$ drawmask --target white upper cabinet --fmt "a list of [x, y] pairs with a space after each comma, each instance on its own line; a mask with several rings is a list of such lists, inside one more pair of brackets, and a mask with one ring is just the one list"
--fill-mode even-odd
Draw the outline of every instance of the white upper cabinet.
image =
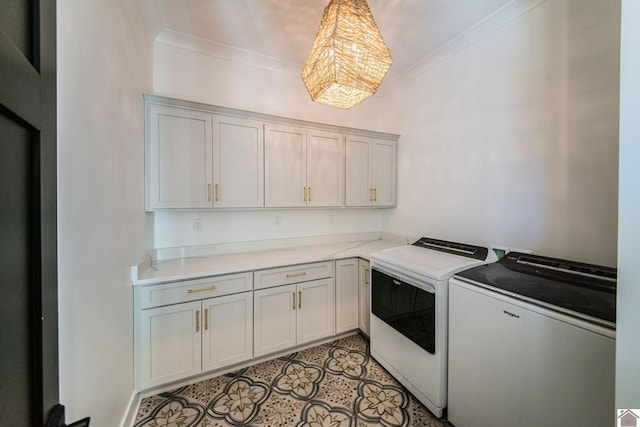
[[212, 181], [212, 127], [213, 115], [209, 113], [162, 105], [148, 104], [147, 109], [148, 118], [147, 123], [147, 210], [167, 208], [203, 208], [212, 207], [209, 191]]
[[336, 133], [279, 124], [265, 124], [265, 207], [343, 206], [344, 171], [344, 137]]
[[396, 135], [307, 122], [145, 94], [145, 152], [146, 210], [177, 209], [236, 209], [364, 206], [377, 207], [396, 206]]
[[306, 186], [306, 129], [276, 124], [265, 124], [265, 207], [301, 207], [306, 206], [305, 190]]
[[147, 104], [147, 210], [171, 208], [178, 209], [263, 207], [263, 188], [263, 122], [239, 117], [214, 114], [208, 112], [169, 105]]
[[307, 148], [306, 152], [307, 164], [307, 206], [342, 206], [344, 198], [344, 136], [337, 133], [315, 130], [307, 130]]
[[230, 116], [213, 116], [213, 157], [214, 161], [213, 174], [213, 206], [221, 208], [233, 208], [262, 207], [264, 194], [263, 189], [263, 122]]
[[396, 206], [396, 166], [397, 146], [395, 141], [374, 138], [355, 136], [348, 136], [346, 144], [346, 206]]

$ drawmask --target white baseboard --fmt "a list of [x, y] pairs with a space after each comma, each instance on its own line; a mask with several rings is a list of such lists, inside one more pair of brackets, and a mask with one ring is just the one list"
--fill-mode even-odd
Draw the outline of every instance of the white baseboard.
[[120, 427], [133, 427], [134, 425], [139, 408], [141, 400], [140, 394], [134, 388], [130, 397], [127, 407], [126, 411], [123, 415], [120, 425]]

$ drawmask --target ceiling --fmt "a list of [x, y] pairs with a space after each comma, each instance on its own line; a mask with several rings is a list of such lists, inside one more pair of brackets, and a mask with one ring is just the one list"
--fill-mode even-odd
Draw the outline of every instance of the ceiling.
[[[195, 38], [201, 43], [205, 41], [251, 54], [256, 54], [297, 65], [301, 71], [309, 52], [324, 10], [330, 0], [139, 0], [148, 30], [154, 39], [162, 32], [177, 33]], [[400, 75], [470, 28], [512, 1], [511, 0], [368, 0], [371, 11], [393, 58], [393, 64], [387, 75], [387, 80]]]

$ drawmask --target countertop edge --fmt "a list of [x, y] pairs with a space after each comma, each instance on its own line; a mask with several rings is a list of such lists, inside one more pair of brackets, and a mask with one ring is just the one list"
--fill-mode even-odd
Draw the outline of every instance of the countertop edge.
[[268, 269], [291, 265], [295, 265], [352, 258], [358, 258], [369, 260], [371, 254], [377, 251], [406, 244], [401, 242], [397, 239], [377, 239], [300, 247], [282, 248], [274, 250], [230, 254], [167, 260], [154, 263], [150, 257], [146, 257], [137, 265], [132, 267], [132, 283], [133, 287], [198, 279], [215, 276]]

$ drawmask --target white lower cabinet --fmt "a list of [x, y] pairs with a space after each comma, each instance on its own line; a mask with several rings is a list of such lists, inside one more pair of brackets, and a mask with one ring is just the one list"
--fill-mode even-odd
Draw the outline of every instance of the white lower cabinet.
[[204, 332], [202, 336], [202, 371], [209, 371], [251, 359], [253, 355], [253, 295], [251, 291], [245, 293], [210, 299], [202, 302], [204, 321]]
[[358, 277], [359, 289], [359, 312], [358, 321], [359, 329], [368, 336], [370, 335], [370, 297], [371, 293], [370, 280], [370, 262], [359, 258], [359, 273]]
[[358, 258], [353, 258], [349, 259], [339, 260], [335, 261], [336, 303], [336, 332], [339, 333], [357, 329], [359, 325], [359, 288], [358, 284], [359, 268]]
[[255, 319], [254, 350], [255, 356], [265, 355], [330, 336], [334, 334], [334, 302], [333, 281], [331, 277], [307, 282], [254, 291]]
[[332, 262], [324, 262], [259, 271], [254, 273], [255, 290], [254, 295], [254, 314], [255, 324], [254, 337], [254, 356], [261, 356], [334, 335], [335, 331], [335, 299]]
[[249, 291], [236, 294], [146, 309], [140, 311], [139, 348], [139, 373], [140, 389], [146, 389], [168, 383], [247, 360], [253, 357], [252, 345], [253, 329], [253, 293]]
[[295, 300], [297, 287], [293, 285], [265, 289], [254, 292], [255, 321], [254, 338], [255, 355], [259, 356], [294, 346], [296, 342], [296, 325], [297, 321]]
[[257, 357], [272, 354], [359, 328], [368, 334], [368, 262], [355, 258], [343, 260], [311, 263], [169, 283], [139, 286], [136, 290], [136, 349], [138, 390], [146, 390], [218, 370], [222, 370]]
[[140, 383], [142, 389], [159, 385], [200, 373], [201, 369], [201, 334], [196, 328], [200, 316], [201, 302], [198, 301], [145, 310], [141, 311], [140, 356]]

